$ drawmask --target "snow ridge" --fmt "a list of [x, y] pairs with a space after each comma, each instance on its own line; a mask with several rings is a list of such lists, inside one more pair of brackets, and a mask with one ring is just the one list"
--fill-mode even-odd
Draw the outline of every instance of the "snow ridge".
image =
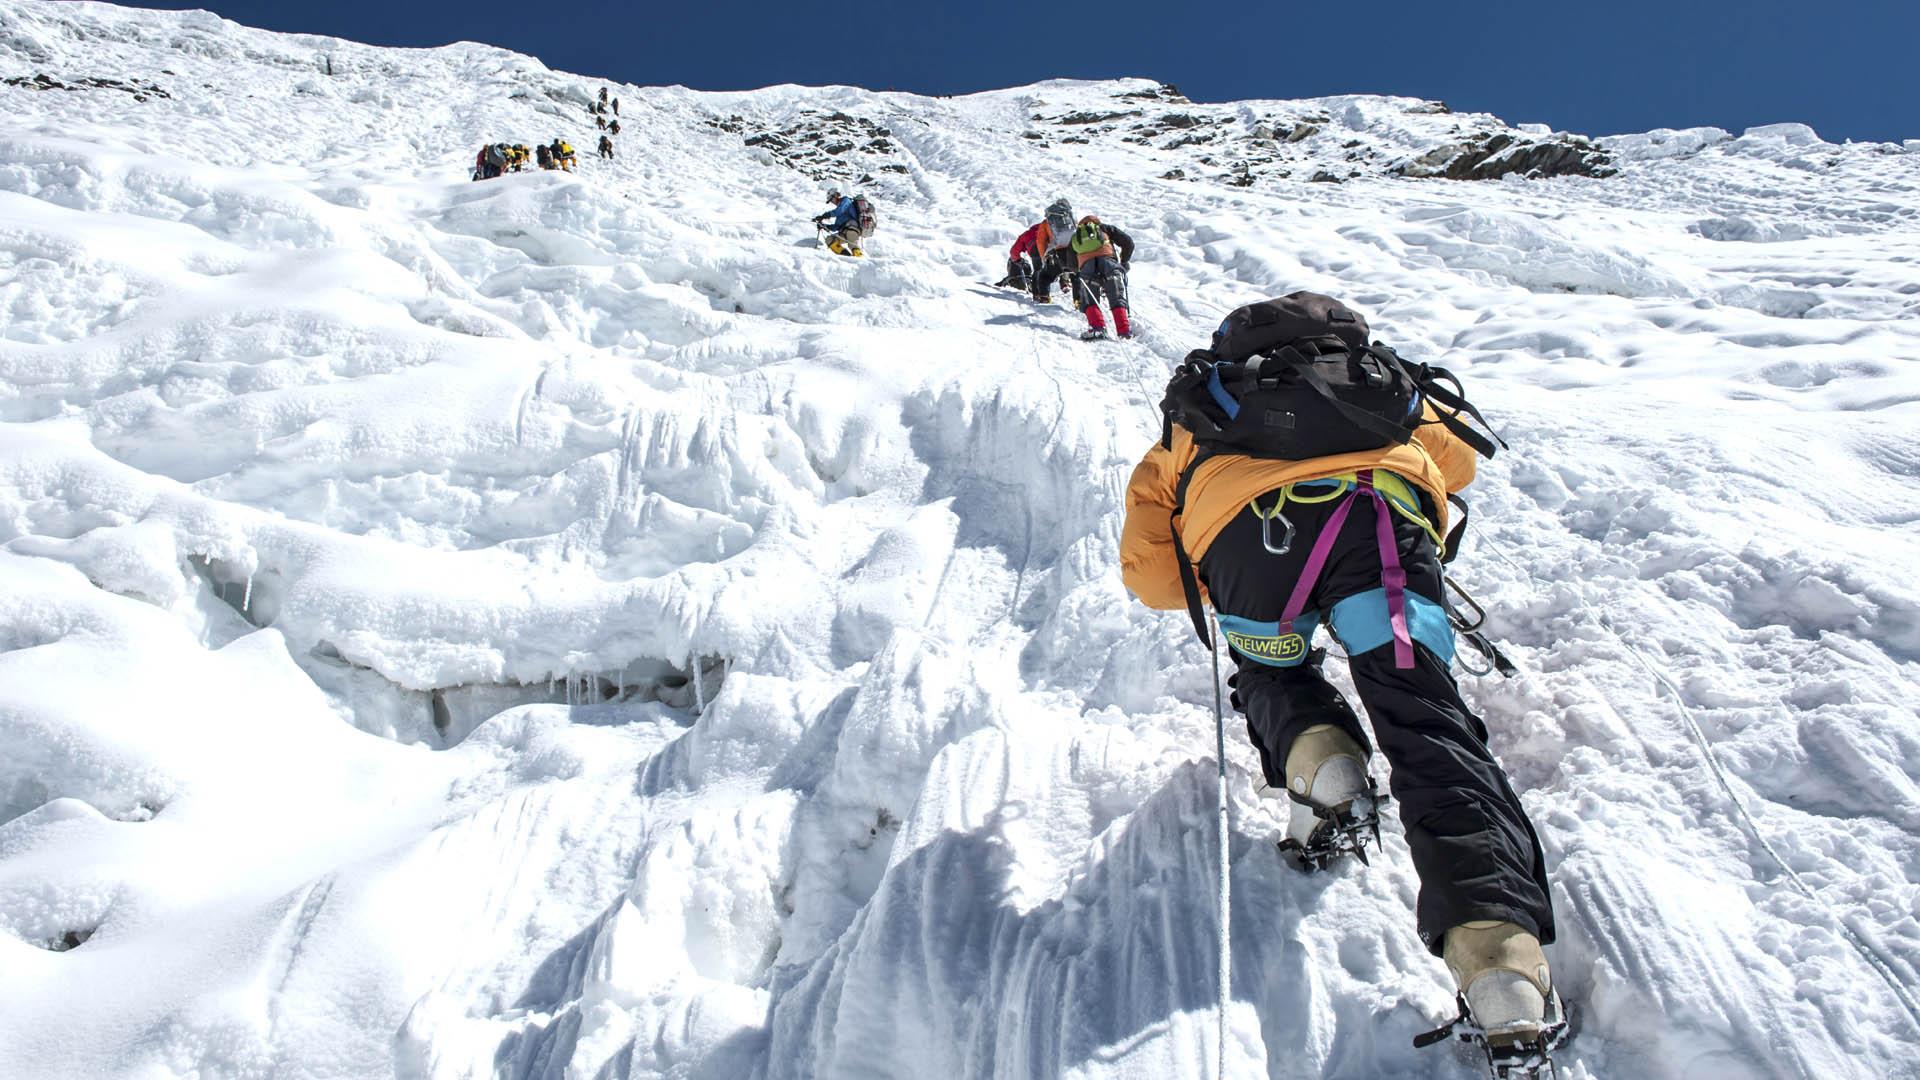
[[[1473, 1076], [1472, 1059], [1409, 1042], [1452, 1011], [1447, 975], [1412, 932], [1415, 883], [1397, 821], [1374, 865], [1302, 877], [1273, 855], [1282, 811], [1253, 793], [1254, 753], [1230, 728], [1233, 985], [1226, 1047], [1216, 1041], [1213, 675], [1183, 616], [1133, 604], [1114, 572], [1125, 481], [1153, 437], [1165, 372], [1236, 304], [1304, 287], [1346, 298], [1407, 354], [1461, 371], [1514, 448], [1483, 470], [1463, 572], [1523, 675], [1462, 678], [1547, 845], [1563, 936], [1549, 951], [1580, 1026], [1562, 1072], [1581, 1077], [1917, 1077], [1920, 1058], [1920, 451], [1920, 180], [1907, 147], [1826, 143], [1801, 125], [1583, 139], [1392, 97], [1198, 105], [1150, 81], [1051, 82], [954, 99], [795, 86], [726, 95], [624, 85], [617, 160], [469, 184], [465, 171], [483, 140], [594, 142], [589, 81], [483, 45], [404, 51], [245, 29], [211, 15], [18, 0], [0, 13], [0, 485], [0, 1076], [1267, 1077]], [[1013, 236], [1061, 193], [1133, 234], [1139, 342], [1083, 346], [1076, 314], [991, 288]], [[859, 185], [883, 213], [868, 260], [829, 257], [806, 228], [827, 182]], [[1475, 183], [1413, 177], [1504, 162], [1521, 172]]]

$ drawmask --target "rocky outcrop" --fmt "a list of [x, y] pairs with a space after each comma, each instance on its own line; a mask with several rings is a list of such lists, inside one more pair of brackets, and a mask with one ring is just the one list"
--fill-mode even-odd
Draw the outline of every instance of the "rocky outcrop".
[[1084, 110], [1070, 113], [1055, 119], [1052, 122], [1062, 125], [1071, 126], [1090, 125], [1104, 123], [1141, 116], [1140, 111], [1106, 112], [1098, 113]]
[[840, 112], [814, 113], [780, 130], [758, 129], [738, 115], [708, 118], [707, 125], [727, 133], [741, 135], [745, 145], [761, 150], [777, 162], [817, 180], [826, 181], [856, 177], [857, 182], [869, 182], [875, 172], [908, 173], [910, 168], [896, 160], [878, 160], [898, 155], [899, 149], [890, 130], [865, 118]]
[[137, 83], [116, 79], [96, 77], [82, 78], [73, 83], [66, 83], [44, 73], [31, 76], [15, 76], [0, 80], [5, 85], [24, 89], [42, 91], [58, 90], [63, 91], [82, 91], [92, 89], [114, 90], [132, 95], [136, 101], [144, 102], [154, 97], [172, 98], [169, 92], [152, 83]]
[[1120, 99], [1163, 101], [1173, 103], [1188, 104], [1192, 103], [1178, 89], [1174, 84], [1164, 83], [1155, 88], [1122, 92], [1113, 96]]
[[1517, 175], [1528, 178], [1567, 176], [1604, 177], [1615, 173], [1609, 154], [1589, 140], [1577, 135], [1556, 135], [1542, 138], [1508, 132], [1489, 132], [1463, 142], [1443, 144], [1391, 170], [1397, 175], [1414, 178], [1441, 178], [1457, 180], [1488, 180]]

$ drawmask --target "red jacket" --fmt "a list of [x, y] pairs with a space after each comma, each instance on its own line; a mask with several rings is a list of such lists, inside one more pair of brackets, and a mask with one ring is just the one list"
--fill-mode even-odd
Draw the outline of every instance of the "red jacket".
[[1015, 241], [1009, 253], [1009, 259], [1019, 259], [1024, 253], [1032, 252], [1037, 255], [1044, 254], [1039, 249], [1041, 231], [1047, 228], [1044, 220], [1022, 233]]

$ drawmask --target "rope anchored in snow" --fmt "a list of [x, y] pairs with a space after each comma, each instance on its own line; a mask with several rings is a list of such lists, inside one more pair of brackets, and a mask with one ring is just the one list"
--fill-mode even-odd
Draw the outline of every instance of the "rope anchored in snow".
[[1228, 1044], [1229, 1010], [1231, 1002], [1231, 940], [1230, 929], [1231, 895], [1229, 846], [1230, 830], [1225, 726], [1218, 647], [1219, 631], [1217, 620], [1209, 644], [1212, 665], [1217, 767], [1218, 904], [1217, 969], [1218, 988], [1217, 1019], [1218, 1023], [1217, 1076], [1224, 1080], [1227, 1075], [1226, 1057]]

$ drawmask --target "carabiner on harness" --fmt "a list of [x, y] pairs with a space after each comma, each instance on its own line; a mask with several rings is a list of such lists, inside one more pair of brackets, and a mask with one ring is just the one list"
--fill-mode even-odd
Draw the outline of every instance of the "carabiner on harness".
[[[1270, 511], [1260, 508], [1258, 496], [1249, 502], [1248, 506], [1261, 523], [1261, 540], [1266, 552], [1276, 556], [1283, 556], [1289, 553], [1296, 533], [1296, 528], [1283, 512], [1289, 493], [1289, 489], [1284, 487], [1279, 490], [1277, 502]], [[1279, 542], [1275, 543], [1271, 530], [1276, 520], [1285, 530]]]
[[[1261, 514], [1262, 530], [1262, 543], [1268, 553], [1278, 556], [1289, 554], [1296, 532], [1294, 524], [1277, 508], [1269, 515]], [[1285, 532], [1277, 546], [1272, 537], [1272, 525], [1277, 520], [1284, 528]]]

